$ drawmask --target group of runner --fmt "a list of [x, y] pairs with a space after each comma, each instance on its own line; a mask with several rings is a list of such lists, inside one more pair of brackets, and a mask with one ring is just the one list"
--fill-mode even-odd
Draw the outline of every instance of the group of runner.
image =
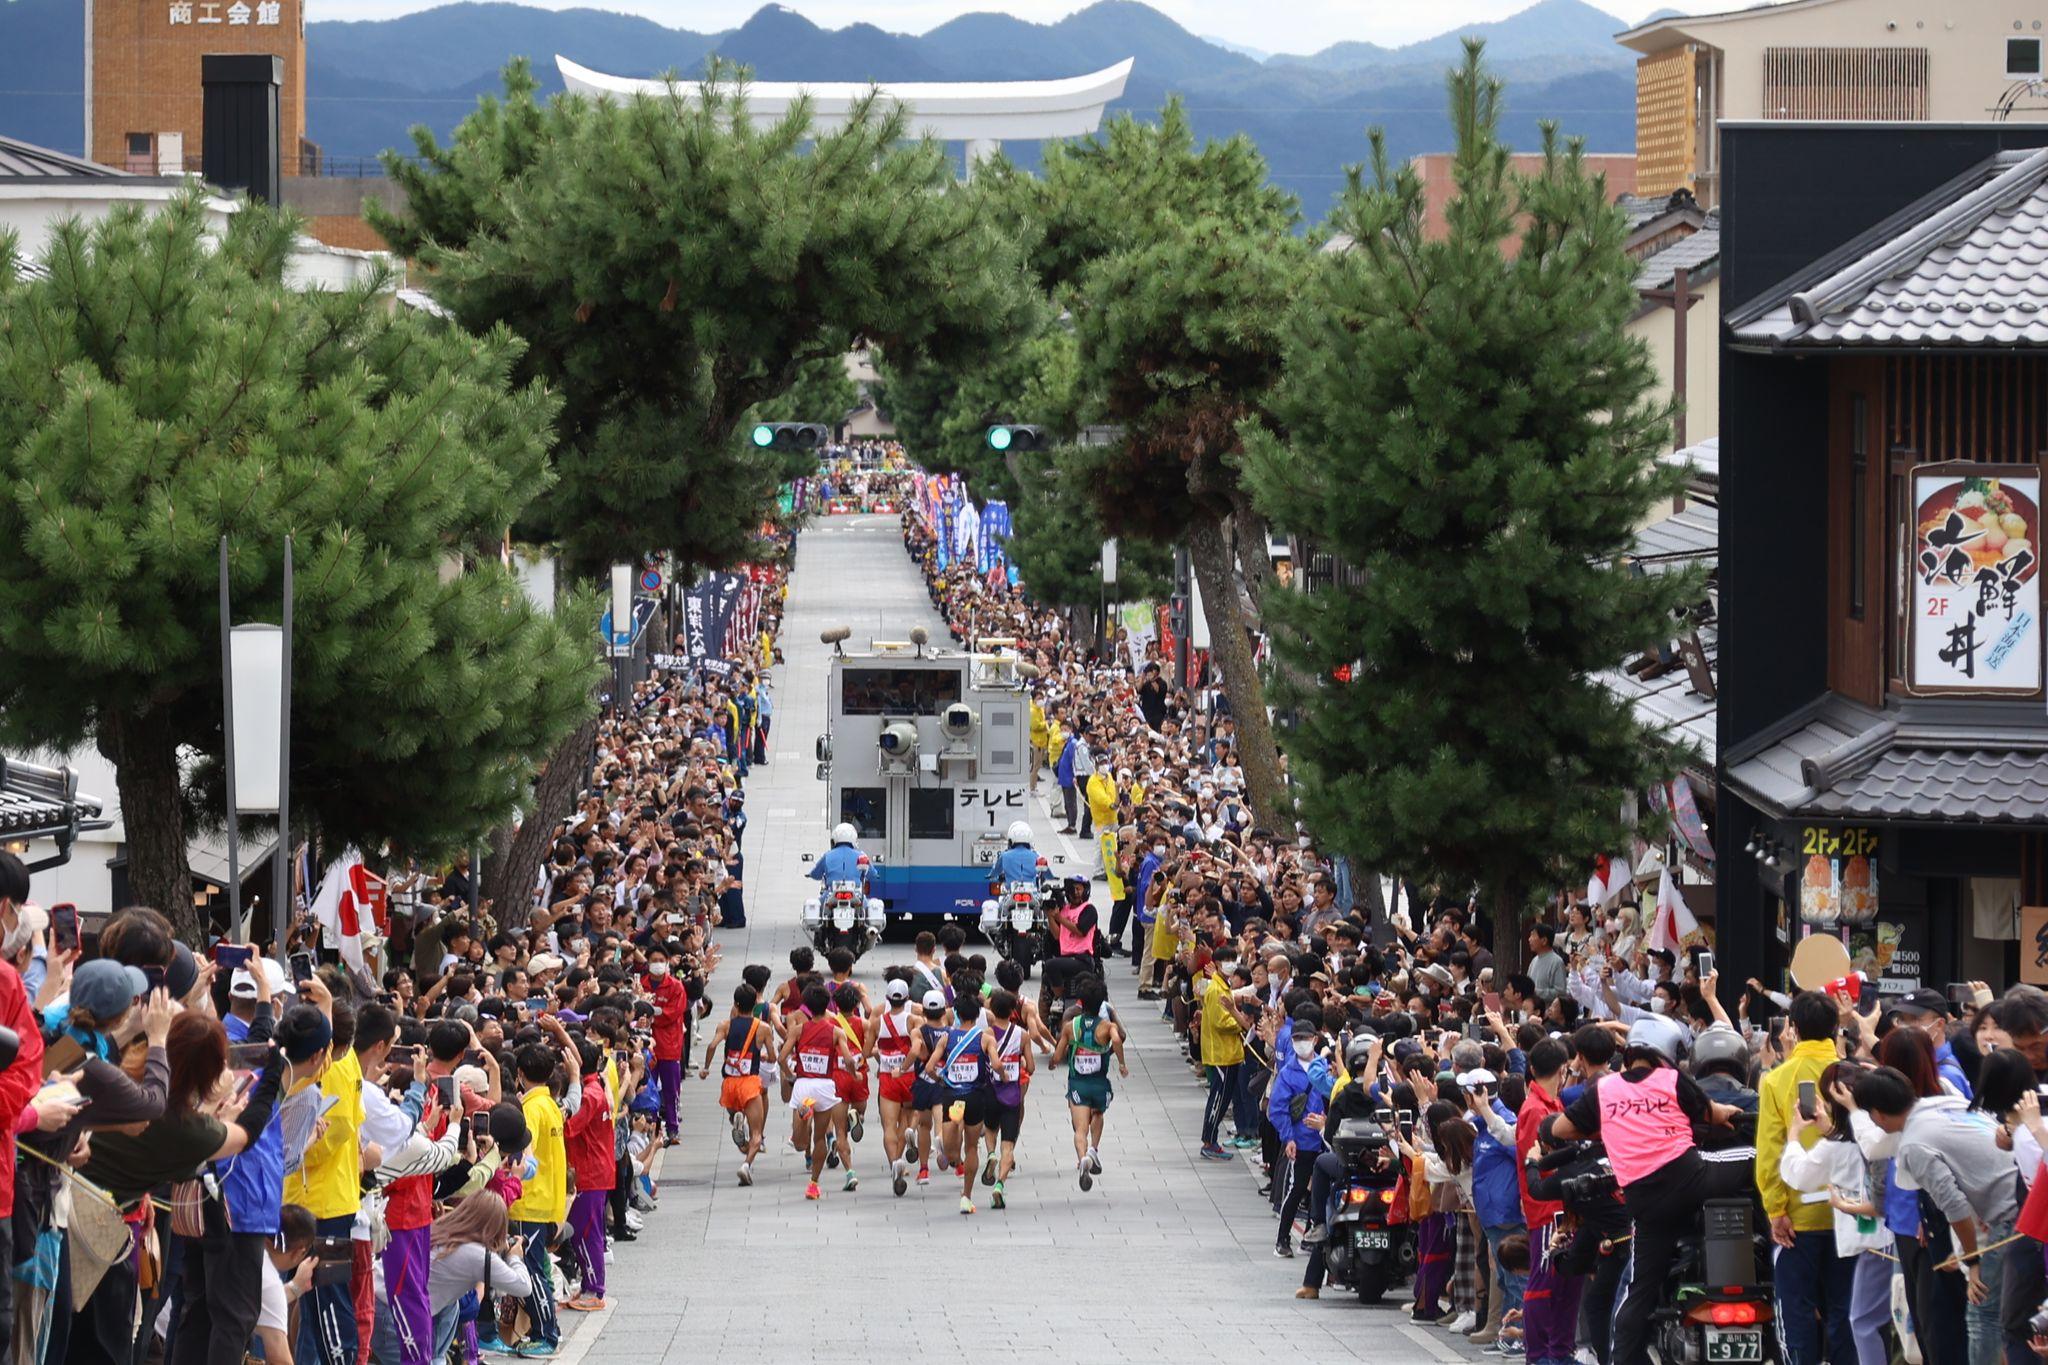
[[733, 992], [729, 1015], [710, 1032], [699, 1075], [721, 1069], [721, 1106], [730, 1116], [733, 1141], [742, 1154], [737, 1181], [748, 1186], [766, 1139], [771, 1075], [790, 1114], [790, 1150], [808, 1161], [807, 1199], [818, 1200], [827, 1167], [844, 1168], [843, 1191], [856, 1191], [855, 1146], [865, 1135], [870, 1100], [877, 1102], [884, 1154], [894, 1195], [931, 1184], [933, 1167], [961, 1181], [960, 1213], [975, 1214], [974, 1181], [988, 1188], [991, 1207], [1004, 1209], [1028, 1091], [1043, 1059], [1064, 1072], [1079, 1187], [1090, 1191], [1103, 1170], [1099, 1153], [1105, 1114], [1112, 1100], [1111, 1061], [1125, 1077], [1124, 1038], [1098, 970], [1073, 975], [1056, 1014], [1023, 994], [1023, 971], [1014, 961], [963, 955], [964, 930], [952, 925], [917, 936], [915, 962], [886, 968], [878, 999], [851, 975], [855, 956], [842, 948], [828, 954], [821, 973], [812, 948], [790, 952], [791, 975], [771, 994], [769, 967], [749, 964]]

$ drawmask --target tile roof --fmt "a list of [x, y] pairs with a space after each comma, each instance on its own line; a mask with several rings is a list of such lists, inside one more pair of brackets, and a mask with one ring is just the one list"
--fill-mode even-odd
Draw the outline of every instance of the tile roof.
[[[1710, 773], [1714, 768], [1716, 748], [1716, 701], [1694, 692], [1689, 671], [1682, 665], [1646, 680], [1620, 667], [1595, 676], [1595, 681], [1628, 702], [1641, 721], [1674, 743], [1688, 746], [1697, 753], [1699, 764]], [[1689, 504], [1685, 509], [1640, 531], [1631, 555], [1652, 572], [1705, 561], [1711, 567], [1718, 557], [1718, 509], [1710, 504]], [[1718, 672], [1718, 626], [1709, 620], [1697, 630], [1710, 670]]]
[[106, 822], [97, 821], [103, 808], [99, 800], [76, 791], [76, 780], [68, 768], [53, 768], [0, 754], [0, 834], [11, 840], [71, 834], [77, 821], [87, 828], [104, 828]]
[[2048, 151], [2000, 152], [1862, 238], [1807, 279], [1781, 285], [1731, 319], [1737, 341], [1796, 347], [1918, 346], [1977, 347], [2048, 346], [2048, 169]]
[[1688, 468], [1693, 472], [1695, 485], [1717, 486], [1719, 478], [1719, 437], [1714, 436], [1676, 451], [1669, 452], [1659, 457], [1660, 463]]
[[1893, 713], [1878, 713], [1831, 694], [1793, 718], [1792, 726], [1757, 748], [1729, 756], [1726, 780], [1770, 808], [1785, 815], [1913, 821], [2048, 825], [2048, 732], [2020, 728], [1909, 720]]
[[1639, 531], [1631, 556], [1651, 570], [1702, 561], [1712, 563], [1718, 559], [1718, 506], [1689, 501], [1683, 509]]
[[1717, 219], [1710, 219], [1710, 224], [1643, 259], [1640, 264], [1635, 286], [1640, 290], [1670, 288], [1676, 268], [1686, 268], [1695, 276], [1718, 264], [1720, 252], [1720, 230]]
[[1668, 194], [1651, 196], [1631, 194], [1624, 194], [1617, 199], [1616, 204], [1624, 213], [1629, 230], [1633, 230], [1668, 210], [1671, 198]]
[[128, 178], [127, 172], [19, 140], [0, 136], [0, 179], [83, 179]]

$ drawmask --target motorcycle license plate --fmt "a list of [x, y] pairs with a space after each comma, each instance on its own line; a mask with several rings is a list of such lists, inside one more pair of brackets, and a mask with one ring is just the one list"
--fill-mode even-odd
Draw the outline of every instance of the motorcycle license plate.
[[832, 916], [834, 927], [841, 932], [853, 929], [855, 921], [855, 910], [850, 906], [842, 905], [835, 908]]
[[1390, 1233], [1383, 1229], [1368, 1229], [1357, 1232], [1357, 1245], [1363, 1249], [1377, 1249], [1384, 1250], [1390, 1248]]
[[1762, 1362], [1764, 1358], [1761, 1329], [1726, 1329], [1707, 1326], [1705, 1330], [1705, 1361], [1710, 1362]]

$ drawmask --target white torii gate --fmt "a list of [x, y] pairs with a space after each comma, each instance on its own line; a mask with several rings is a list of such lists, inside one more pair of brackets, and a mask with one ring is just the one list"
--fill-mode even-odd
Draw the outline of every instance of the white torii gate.
[[[823, 133], [842, 127], [855, 103], [877, 87], [884, 99], [907, 107], [913, 134], [967, 143], [967, 168], [997, 151], [1003, 138], [1029, 140], [1087, 135], [1099, 127], [1106, 105], [1122, 94], [1135, 61], [1131, 58], [1088, 75], [1053, 80], [872, 85], [852, 82], [751, 82], [747, 87], [749, 115], [757, 125], [766, 127], [780, 120], [799, 96], [809, 96], [814, 127]], [[670, 87], [662, 80], [618, 77], [594, 71], [557, 54], [555, 61], [569, 92], [599, 96], [664, 95]], [[695, 82], [677, 83], [684, 98], [694, 98]]]

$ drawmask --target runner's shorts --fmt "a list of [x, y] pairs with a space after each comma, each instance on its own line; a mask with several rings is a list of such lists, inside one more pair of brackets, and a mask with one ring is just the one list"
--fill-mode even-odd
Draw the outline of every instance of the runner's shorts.
[[911, 1102], [913, 1109], [921, 1111], [940, 1105], [946, 1099], [946, 1091], [934, 1080], [930, 1079], [921, 1072], [915, 1076]]
[[967, 1126], [985, 1125], [994, 1106], [992, 1093], [982, 1088], [966, 1092], [947, 1092], [944, 1097], [950, 1118], [951, 1106], [956, 1103], [962, 1106], [961, 1116], [957, 1121]]
[[991, 1098], [986, 1119], [987, 1125], [996, 1132], [1000, 1141], [1014, 1144], [1019, 1137], [1023, 1115], [1023, 1106], [1021, 1102], [1015, 1105], [1006, 1105]]
[[863, 1072], [838, 1072], [835, 1077], [835, 1085], [840, 1099], [857, 1108], [866, 1104], [870, 1096], [870, 1083], [867, 1074]]
[[792, 1109], [800, 1111], [808, 1107], [821, 1113], [829, 1111], [838, 1105], [840, 1098], [834, 1082], [830, 1079], [803, 1078], [794, 1081], [789, 1105]]
[[900, 1105], [914, 1105], [914, 1093], [918, 1079], [909, 1072], [891, 1075], [887, 1074], [880, 1076], [880, 1099]]
[[720, 1093], [720, 1106], [728, 1112], [741, 1112], [753, 1101], [763, 1097], [764, 1089], [761, 1079], [756, 1075], [727, 1077], [723, 1080]]
[[1070, 1106], [1091, 1108], [1099, 1112], [1108, 1109], [1113, 1096], [1112, 1088], [1106, 1077], [1071, 1076], [1068, 1081], [1067, 1100]]

